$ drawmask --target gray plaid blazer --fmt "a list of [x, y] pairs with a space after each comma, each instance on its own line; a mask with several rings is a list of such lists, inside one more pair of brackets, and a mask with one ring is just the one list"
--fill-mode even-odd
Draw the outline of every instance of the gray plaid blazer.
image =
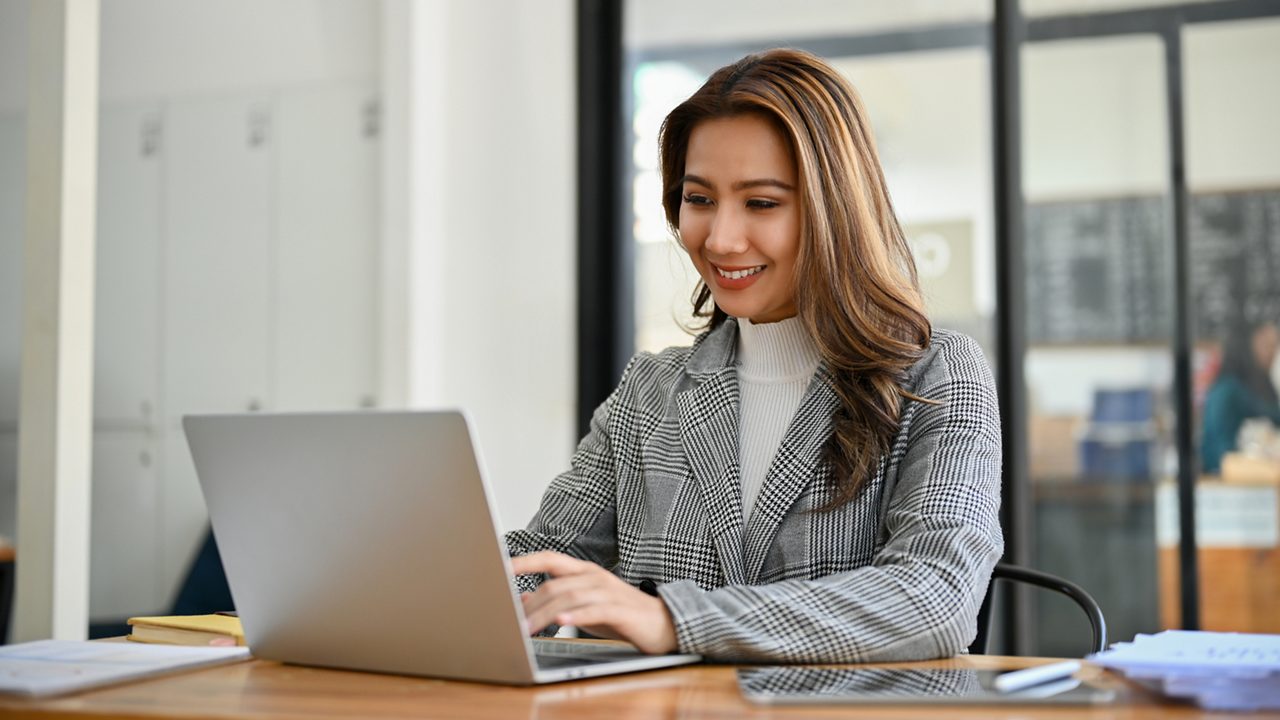
[[[685, 347], [634, 356], [614, 393], [595, 411], [589, 432], [573, 456], [570, 469], [553, 480], [528, 528], [505, 535], [512, 556], [548, 549], [595, 561], [629, 583], [654, 582], [674, 621], [680, 650], [723, 660], [811, 662], [898, 661], [950, 656], [962, 652], [976, 634], [976, 614], [1003, 544], [999, 523], [1001, 439], [993, 377], [976, 342], [964, 335], [936, 329], [926, 355], [910, 370], [907, 390], [940, 404], [906, 401], [891, 452], [857, 498], [833, 511], [813, 512], [833, 497], [824, 451], [838, 404], [826, 364], [819, 368], [785, 434], [745, 528], [740, 493], [735, 321], [730, 319]], [[522, 591], [535, 589], [539, 576], [517, 578]]]

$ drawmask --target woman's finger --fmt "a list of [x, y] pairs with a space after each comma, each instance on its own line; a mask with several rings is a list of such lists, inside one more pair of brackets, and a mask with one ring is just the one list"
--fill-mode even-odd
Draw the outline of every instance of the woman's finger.
[[541, 551], [532, 554], [514, 557], [511, 561], [513, 575], [547, 574], [554, 577], [573, 574], [594, 568], [599, 570], [599, 566], [587, 561], [579, 560], [555, 551]]
[[664, 606], [646, 596], [646, 600], [636, 599], [634, 603], [599, 603], [564, 612], [557, 620], [583, 628], [595, 635], [620, 638], [631, 643], [644, 652], [659, 654], [675, 650], [677, 646], [674, 630]]
[[545, 582], [534, 592], [522, 595], [522, 604], [527, 615], [537, 612], [552, 603], [567, 604], [581, 604], [589, 593], [602, 585], [600, 578], [593, 574], [580, 574], [560, 577]]
[[580, 626], [597, 635], [628, 640], [646, 652], [668, 652], [676, 647], [674, 629], [664, 603], [627, 584], [612, 573], [595, 564], [552, 551], [544, 551], [512, 558], [512, 572], [517, 575], [545, 574], [551, 577], [535, 591], [521, 596], [528, 632], [538, 633], [551, 624]]
[[619, 587], [629, 589], [626, 585], [617, 580], [611, 573], [592, 565], [593, 570], [552, 579], [544, 583], [535, 592], [524, 595], [522, 601], [530, 631], [537, 632], [554, 622], [557, 615], [565, 611], [599, 602], [607, 602], [610, 596], [617, 593]]

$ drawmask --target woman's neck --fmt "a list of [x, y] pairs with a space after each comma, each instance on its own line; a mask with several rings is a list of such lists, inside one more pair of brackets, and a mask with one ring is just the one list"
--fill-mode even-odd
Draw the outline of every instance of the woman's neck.
[[817, 346], [798, 316], [779, 321], [757, 325], [746, 318], [738, 319], [738, 371], [751, 377], [784, 379], [812, 375], [822, 358]]

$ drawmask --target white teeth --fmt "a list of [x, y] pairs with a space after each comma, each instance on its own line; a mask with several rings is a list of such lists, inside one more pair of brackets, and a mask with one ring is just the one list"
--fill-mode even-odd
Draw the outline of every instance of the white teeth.
[[753, 275], [765, 269], [765, 266], [759, 266], [745, 270], [726, 271], [717, 267], [716, 270], [721, 276], [730, 279], [739, 279]]

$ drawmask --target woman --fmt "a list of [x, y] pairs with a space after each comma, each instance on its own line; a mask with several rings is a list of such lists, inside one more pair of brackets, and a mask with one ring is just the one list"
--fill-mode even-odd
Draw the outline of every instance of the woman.
[[996, 401], [989, 369], [972, 339], [929, 328], [912, 260], [889, 199], [865, 113], [852, 88], [829, 65], [806, 53], [775, 49], [721, 69], [665, 119], [660, 141], [666, 218], [701, 276], [694, 312], [710, 321], [691, 346], [633, 357], [614, 393], [598, 408], [568, 470], [552, 483], [528, 528], [507, 535], [531, 633], [571, 623], [597, 635], [627, 639], [646, 652], [692, 651], [714, 659], [822, 662], [918, 659], [956, 655], [975, 633], [975, 617], [1002, 544], [998, 516], [1001, 451]]
[[1269, 419], [1273, 424], [1280, 424], [1280, 400], [1270, 376], [1270, 370], [1275, 361], [1280, 343], [1280, 329], [1271, 321], [1240, 323], [1230, 329], [1223, 346], [1222, 362], [1217, 377], [1206, 396], [1203, 411], [1201, 456], [1205, 473], [1217, 474], [1220, 470], [1222, 458], [1226, 453], [1235, 450], [1239, 431], [1245, 420], [1256, 417]]

